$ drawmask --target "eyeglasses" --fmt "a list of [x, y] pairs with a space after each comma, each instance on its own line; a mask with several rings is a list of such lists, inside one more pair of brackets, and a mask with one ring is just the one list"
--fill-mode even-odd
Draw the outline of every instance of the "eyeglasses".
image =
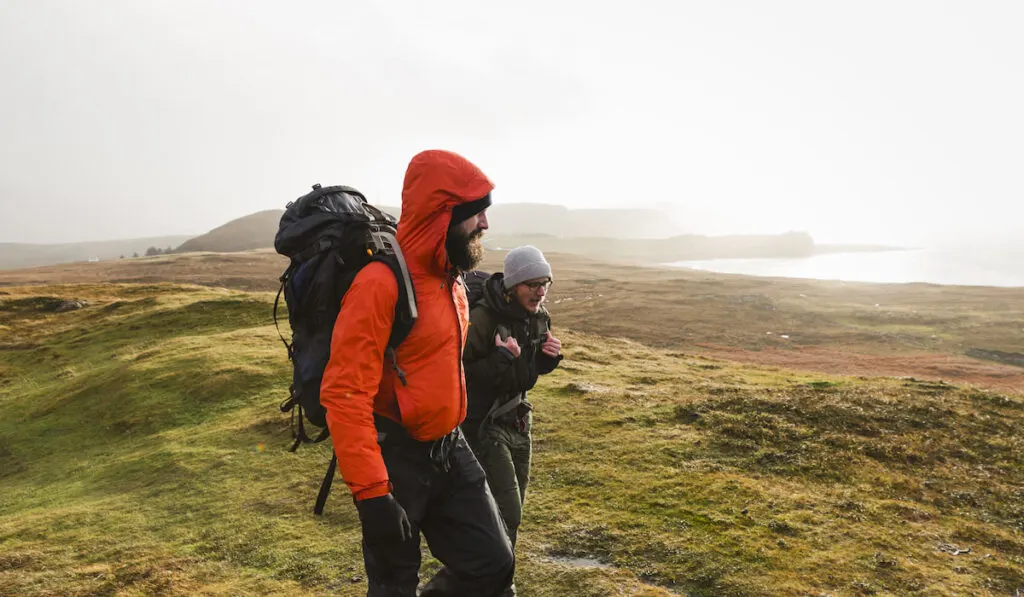
[[544, 288], [545, 290], [549, 289], [552, 284], [552, 280], [547, 280], [545, 281], [525, 282], [522, 284], [532, 291], [536, 292], [538, 289]]

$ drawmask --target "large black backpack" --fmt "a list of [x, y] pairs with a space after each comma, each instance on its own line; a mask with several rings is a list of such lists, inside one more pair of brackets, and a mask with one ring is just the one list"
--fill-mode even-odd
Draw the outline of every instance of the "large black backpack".
[[[327, 439], [326, 411], [320, 402], [320, 386], [324, 370], [329, 359], [332, 334], [344, 295], [359, 271], [370, 262], [379, 261], [388, 265], [398, 280], [399, 295], [392, 332], [388, 345], [388, 356], [396, 368], [394, 350], [408, 335], [417, 317], [415, 293], [402, 252], [395, 238], [397, 223], [395, 218], [371, 205], [358, 190], [345, 186], [322, 187], [315, 183], [311, 192], [289, 203], [281, 218], [274, 245], [277, 252], [290, 258], [290, 263], [280, 278], [281, 286], [274, 303], [274, 323], [278, 322], [277, 311], [282, 293], [285, 299], [292, 334], [290, 343], [281, 336], [293, 366], [293, 376], [288, 398], [280, 405], [281, 412], [291, 412], [294, 451], [303, 443], [318, 443]], [[334, 474], [337, 458], [333, 456], [314, 508], [315, 513], [321, 514]], [[309, 424], [321, 429], [313, 438], [305, 431]]]

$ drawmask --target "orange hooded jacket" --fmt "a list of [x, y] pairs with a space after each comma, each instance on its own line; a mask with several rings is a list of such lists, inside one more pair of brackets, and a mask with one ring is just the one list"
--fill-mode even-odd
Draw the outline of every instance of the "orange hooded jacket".
[[407, 338], [396, 349], [397, 362], [407, 377], [403, 387], [385, 354], [398, 298], [398, 280], [385, 264], [372, 262], [358, 273], [343, 299], [333, 332], [330, 357], [323, 376], [320, 396], [342, 476], [357, 500], [381, 496], [392, 490], [377, 439], [373, 412], [401, 423], [412, 437], [423, 442], [443, 437], [464, 420], [466, 411], [466, 391], [461, 358], [468, 327], [468, 306], [464, 286], [452, 275], [445, 244], [454, 206], [482, 198], [494, 188], [482, 171], [463, 157], [447, 151], [431, 150], [415, 155], [406, 171], [402, 196], [402, 210], [397, 235], [413, 281], [419, 316]]

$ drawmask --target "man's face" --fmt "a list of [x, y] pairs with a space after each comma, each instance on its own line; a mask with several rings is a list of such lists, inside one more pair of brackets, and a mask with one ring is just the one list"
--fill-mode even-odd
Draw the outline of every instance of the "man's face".
[[488, 228], [486, 209], [455, 226], [449, 230], [446, 242], [446, 248], [449, 259], [454, 266], [462, 271], [469, 271], [475, 269], [483, 259], [484, 249], [481, 238], [483, 234]]
[[478, 231], [481, 236], [484, 231], [488, 229], [488, 223], [486, 214], [487, 210], [486, 209], [481, 212], [462, 222], [456, 228], [460, 230], [463, 235], [467, 237], [472, 235]]
[[550, 278], [544, 277], [525, 281], [513, 287], [512, 294], [516, 301], [529, 313], [535, 313], [539, 311], [546, 298], [551, 282]]

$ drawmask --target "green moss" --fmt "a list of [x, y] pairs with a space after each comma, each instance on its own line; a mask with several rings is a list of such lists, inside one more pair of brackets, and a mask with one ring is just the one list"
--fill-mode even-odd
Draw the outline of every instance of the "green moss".
[[[743, 366], [650, 349], [636, 343], [563, 332], [568, 359], [535, 390], [534, 466], [519, 547], [518, 593], [528, 596], [584, 595], [1013, 594], [1024, 577], [1024, 445], [1021, 397], [910, 380], [841, 378]], [[269, 318], [271, 299], [264, 295], [167, 285], [46, 288], [38, 296], [69, 296], [89, 301], [85, 310], [58, 314], [28, 307], [10, 311], [30, 348], [4, 348], [0, 381], [0, 585], [17, 594], [278, 594], [365, 595], [358, 521], [343, 483], [338, 482], [322, 518], [310, 513], [330, 447], [322, 444], [291, 453], [288, 420], [276, 407], [286, 394], [291, 370]], [[971, 547], [970, 554], [952, 556], [940, 546]], [[439, 565], [427, 555], [424, 576]]]

